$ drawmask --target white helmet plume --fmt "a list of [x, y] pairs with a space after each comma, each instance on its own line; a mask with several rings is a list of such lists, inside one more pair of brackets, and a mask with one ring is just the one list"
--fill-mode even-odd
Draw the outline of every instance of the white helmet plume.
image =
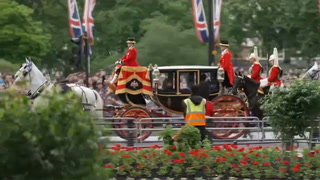
[[255, 45], [254, 50], [254, 52], [257, 62], [259, 58], [258, 53], [258, 49]]
[[254, 58], [258, 63], [259, 59], [258, 53], [258, 49], [255, 45], [254, 49], [254, 53], [251, 53], [249, 57], [249, 59]]
[[278, 53], [277, 48], [274, 48], [273, 53], [270, 57], [269, 61], [274, 60], [274, 65], [279, 65], [278, 58]]

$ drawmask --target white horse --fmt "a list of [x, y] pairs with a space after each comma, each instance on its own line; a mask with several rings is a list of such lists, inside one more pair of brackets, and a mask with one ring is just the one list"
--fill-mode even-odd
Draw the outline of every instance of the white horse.
[[320, 77], [319, 79], [320, 75], [319, 74], [320, 70], [317, 62], [315, 62], [313, 66], [300, 78], [303, 79], [307, 79], [316, 80], [320, 81]]
[[[41, 96], [45, 92], [49, 92], [53, 89], [54, 85], [49, 81], [45, 77], [41, 72], [36, 66], [36, 65], [27, 58], [26, 59], [26, 63], [22, 64], [21, 68], [16, 72], [14, 84], [17, 85], [18, 82], [26, 81], [28, 85], [29, 96], [33, 101], [33, 106], [39, 106], [47, 104]], [[82, 98], [82, 104], [85, 110], [91, 111], [93, 115], [97, 118], [103, 118], [103, 101], [101, 97], [98, 92], [89, 88], [75, 84], [66, 84], [67, 87], [71, 89], [71, 90]]]

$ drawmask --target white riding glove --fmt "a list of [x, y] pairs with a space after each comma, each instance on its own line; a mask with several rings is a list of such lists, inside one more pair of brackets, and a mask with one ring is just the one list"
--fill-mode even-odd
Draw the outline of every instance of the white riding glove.
[[267, 78], [260, 80], [260, 88], [266, 87], [268, 84], [269, 83]]
[[122, 60], [119, 60], [114, 63], [117, 65], [122, 65], [123, 64]]

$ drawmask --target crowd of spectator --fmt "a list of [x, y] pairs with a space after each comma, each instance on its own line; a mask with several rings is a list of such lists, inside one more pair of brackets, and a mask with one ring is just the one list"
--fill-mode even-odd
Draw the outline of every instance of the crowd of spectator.
[[14, 78], [12, 74], [6, 73], [1, 73], [0, 71], [0, 92], [2, 92], [6, 91], [7, 88], [13, 84], [14, 80]]
[[[103, 80], [104, 80], [103, 76], [105, 76], [105, 79], [108, 80], [112, 77], [109, 75], [103, 70], [100, 71], [96, 72], [93, 76], [89, 77], [89, 88], [95, 89], [100, 94], [103, 99], [105, 104], [117, 105], [121, 105], [121, 101], [113, 94], [107, 94], [108, 90], [107, 86], [104, 85]], [[54, 76], [55, 77], [50, 78], [47, 74], [46, 78], [52, 81], [53, 83], [61, 81], [67, 80], [68, 83], [75, 83], [84, 86], [86, 86], [86, 73], [82, 72], [71, 74], [66, 77], [64, 76], [62, 72], [56, 72]], [[0, 71], [0, 93], [6, 91], [9, 87], [13, 85], [14, 81], [14, 77], [12, 74], [6, 73], [1, 73]]]
[[[117, 106], [122, 104], [120, 100], [112, 93], [108, 94], [108, 88], [103, 81], [107, 80], [111, 80], [111, 75], [104, 70], [100, 70], [93, 75], [88, 78], [88, 87], [97, 91], [103, 99], [104, 100], [104, 104], [108, 104]], [[80, 72], [68, 75], [67, 77], [64, 77], [62, 73], [60, 72], [56, 72], [55, 74], [54, 81], [58, 82], [59, 81], [67, 80], [69, 84], [70, 83], [75, 83], [84, 86], [86, 86], [86, 73], [84, 72]]]
[[[107, 94], [108, 90], [108, 87], [102, 82], [105, 80], [110, 80], [111, 78], [110, 72], [107, 73], [105, 70], [100, 70], [90, 77], [89, 77], [88, 81], [89, 87], [90, 88], [94, 89], [99, 92], [99, 93], [104, 100], [105, 105], [106, 104], [115, 105], [120, 105], [122, 104], [120, 100], [113, 94]], [[76, 83], [80, 85], [86, 86], [86, 73], [82, 72], [71, 74], [66, 77], [61, 73], [63, 72], [56, 72], [54, 76], [51, 79], [52, 82], [56, 82], [66, 80], [70, 83]], [[6, 73], [2, 73], [2, 75], [0, 71], [0, 92], [3, 92], [14, 83], [14, 78], [12, 74]], [[299, 78], [302, 74], [302, 73], [306, 71], [297, 70], [293, 70], [291, 69], [288, 71], [284, 71], [282, 78], [281, 78], [284, 85], [287, 86], [292, 79]], [[246, 75], [248, 72], [243, 68], [235, 68], [236, 71], [239, 71]], [[262, 77], [266, 77], [266, 72], [262, 73]], [[47, 78], [51, 78], [49, 77], [47, 76]]]

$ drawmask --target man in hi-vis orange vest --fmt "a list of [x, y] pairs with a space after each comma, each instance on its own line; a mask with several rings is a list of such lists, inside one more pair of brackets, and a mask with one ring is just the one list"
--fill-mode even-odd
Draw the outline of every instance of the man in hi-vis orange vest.
[[184, 114], [186, 125], [189, 125], [194, 126], [199, 129], [201, 136], [201, 141], [203, 141], [206, 137], [206, 101], [203, 97], [196, 95], [199, 87], [198, 85], [195, 85], [191, 87], [191, 96], [183, 101], [182, 106], [183, 104]]

